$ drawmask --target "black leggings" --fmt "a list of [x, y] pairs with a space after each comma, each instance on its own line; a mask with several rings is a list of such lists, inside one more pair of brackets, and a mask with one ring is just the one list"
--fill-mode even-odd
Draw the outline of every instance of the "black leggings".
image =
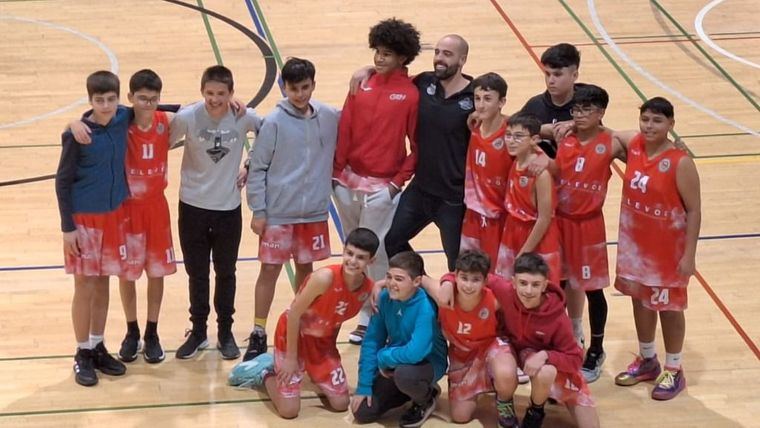
[[587, 291], [586, 294], [588, 301], [588, 308], [591, 337], [590, 348], [600, 348], [597, 350], [601, 350], [608, 312], [608, 305], [603, 290], [599, 290]]
[[374, 381], [372, 395], [372, 406], [368, 406], [366, 399], [354, 414], [355, 421], [360, 424], [374, 422], [380, 419], [387, 411], [400, 406], [411, 400], [419, 405], [427, 402], [433, 393], [433, 381], [434, 373], [432, 365], [428, 362], [424, 362], [414, 365], [400, 365], [394, 370], [393, 375], [390, 379], [378, 374]]

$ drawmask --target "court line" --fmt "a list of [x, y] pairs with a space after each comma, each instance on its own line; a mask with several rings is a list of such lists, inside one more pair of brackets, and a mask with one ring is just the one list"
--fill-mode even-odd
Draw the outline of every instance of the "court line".
[[[220, 51], [213, 31], [210, 24], [208, 17], [205, 13], [201, 13], [202, 20], [208, 36], [216, 61], [218, 65], [224, 65]], [[205, 7], [202, 0], [197, 0], [197, 5], [200, 7], [205, 9]]]
[[723, 76], [727, 79], [756, 110], [760, 111], [760, 106], [734, 78], [691, 36], [688, 33], [678, 21], [660, 4], [658, 0], [650, 0], [658, 9], [688, 40]]
[[[657, 78], [629, 57], [615, 42], [608, 34], [599, 17], [594, 0], [587, 0], [587, 6], [594, 25], [606, 43], [617, 55], [621, 59], [641, 75], [661, 89], [667, 92], [678, 99], [682, 102], [718, 121], [760, 138], [760, 133], [731, 119], [729, 119], [708, 108], [675, 90]], [[565, 0], [558, 0], [568, 12], [592, 39], [596, 40], [593, 35], [567, 4]], [[597, 44], [598, 49], [602, 49], [601, 44]]]
[[[672, 34], [658, 34], [656, 35], [643, 35], [619, 36], [617, 35], [613, 36], [613, 39], [618, 40], [639, 39], [646, 38], [667, 38], [680, 37]], [[736, 32], [720, 32], [710, 33], [714, 36], [722, 36], [745, 35], [760, 35], [760, 31], [740, 31]], [[599, 37], [593, 37], [597, 40], [603, 40]]]
[[[699, 272], [695, 268], [695, 276], [716, 305], [746, 344], [754, 354], [757, 359], [760, 360], [760, 351], [753, 341], [746, 333], [730, 311]], [[595, 40], [593, 35], [564, 0], [558, 0], [568, 13], [588, 36], [590, 39]], [[495, 0], [489, 0], [508, 24], [513, 31], [519, 34], [519, 31]], [[534, 60], [539, 68], [543, 71], [542, 65], [528, 43], [524, 42], [525, 38], [520, 34], [518, 38], [529, 53], [533, 52], [531, 56]], [[597, 47], [613, 65], [620, 72], [625, 76], [621, 69], [601, 45], [597, 43]], [[625, 81], [629, 82], [638, 94], [643, 95], [628, 77]], [[618, 165], [613, 163], [616, 171], [621, 178], [624, 176]], [[589, 4], [593, 5], [593, 0], [588, 0]], [[609, 38], [608, 34], [605, 38]]]
[[[621, 41], [613, 37], [616, 41], [618, 45], [631, 45], [654, 44], [666, 44], [691, 42], [688, 38], [680, 38], [680, 36], [673, 36], [678, 38], [654, 40], [635, 40]], [[738, 36], [734, 37], [726, 36], [714, 39], [715, 40], [723, 41], [742, 40], [755, 40], [760, 39], [760, 36]], [[575, 46], [594, 46], [597, 42], [578, 42], [572, 44]], [[541, 44], [537, 45], [530, 45], [534, 48], [547, 48], [553, 46], [549, 44]]]
[[695, 138], [719, 137], [728, 136], [751, 136], [751, 134], [744, 132], [738, 132], [734, 133], [708, 133], [702, 134], [682, 135], [682, 139]]
[[[102, 51], [105, 53], [109, 60], [110, 66], [110, 71], [117, 75], [119, 71], [119, 62], [114, 52], [106, 45], [95, 37], [86, 34], [72, 28], [46, 21], [39, 20], [8, 15], [0, 15], [0, 20], [13, 20], [23, 22], [36, 24], [72, 34], [89, 42], [96, 45]], [[0, 124], [0, 129], [5, 129], [17, 127], [25, 125], [54, 116], [73, 109], [88, 102], [88, 97], [83, 97], [67, 105], [51, 111], [13, 122], [4, 124]]]
[[736, 61], [755, 68], [760, 68], [760, 65], [732, 53], [716, 44], [704, 30], [703, 25], [704, 19], [712, 9], [724, 1], [725, 0], [714, 0], [709, 3], [700, 10], [695, 19], [694, 24], [698, 37], [705, 43], [712, 48], [725, 56]]

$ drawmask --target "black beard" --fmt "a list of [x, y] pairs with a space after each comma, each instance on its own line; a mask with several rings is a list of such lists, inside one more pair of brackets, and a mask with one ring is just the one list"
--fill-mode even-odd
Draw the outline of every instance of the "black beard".
[[445, 70], [440, 70], [436, 68], [434, 68], [434, 73], [436, 77], [440, 80], [446, 80], [450, 78], [456, 74], [459, 68], [455, 65], [452, 66], [447, 66]]

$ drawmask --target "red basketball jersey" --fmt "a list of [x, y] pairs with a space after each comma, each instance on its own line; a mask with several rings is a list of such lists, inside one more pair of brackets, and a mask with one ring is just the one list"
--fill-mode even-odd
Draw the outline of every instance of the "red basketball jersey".
[[[337, 335], [341, 325], [345, 321], [355, 316], [369, 297], [374, 282], [366, 276], [358, 290], [351, 291], [343, 281], [342, 265], [326, 266], [333, 271], [333, 282], [326, 292], [315, 299], [301, 317], [300, 326], [301, 335], [307, 335], [317, 337], [329, 337]], [[301, 289], [308, 281], [308, 276], [301, 286]]]
[[557, 214], [571, 218], [583, 218], [600, 213], [606, 197], [608, 181], [611, 177], [610, 165], [612, 161], [612, 135], [608, 132], [600, 132], [594, 140], [582, 145], [576, 135], [571, 135], [561, 141], [559, 145], [555, 162], [559, 170], [558, 185], [558, 199]]
[[168, 172], [169, 126], [166, 112], [155, 111], [152, 124], [150, 130], [142, 131], [133, 121], [128, 130], [128, 147], [125, 165], [130, 196], [135, 199], [147, 199], [154, 196], [162, 195], [167, 185]]
[[503, 202], [507, 186], [507, 175], [513, 161], [507, 151], [504, 136], [506, 129], [506, 121], [497, 131], [487, 138], [483, 137], [478, 129], [472, 132], [467, 152], [465, 179], [465, 192], [464, 201], [467, 208], [489, 218], [500, 218], [504, 212]]
[[[518, 170], [517, 166], [517, 162], [514, 162], [509, 172], [508, 187], [505, 203], [506, 209], [509, 215], [519, 220], [529, 222], [535, 222], [538, 216], [538, 212], [535, 201], [534, 192], [536, 177], [526, 170]], [[556, 207], [557, 200], [556, 193], [556, 187], [552, 185], [552, 200], [553, 212]]]
[[676, 181], [676, 172], [679, 162], [687, 154], [675, 148], [669, 149], [652, 159], [648, 159], [645, 148], [645, 140], [639, 133], [628, 146], [627, 165], [622, 193], [617, 260], [617, 274], [622, 277], [648, 286], [659, 287], [675, 287], [686, 286], [689, 277], [677, 274], [677, 266], [684, 253], [686, 237], [686, 212], [678, 191]]
[[439, 318], [443, 334], [450, 343], [449, 350], [450, 357], [460, 362], [470, 361], [474, 355], [491, 345], [497, 333], [496, 300], [491, 290], [484, 287], [482, 291], [482, 297], [480, 303], [470, 311], [465, 311], [455, 304], [453, 309], [441, 307], [439, 309]]

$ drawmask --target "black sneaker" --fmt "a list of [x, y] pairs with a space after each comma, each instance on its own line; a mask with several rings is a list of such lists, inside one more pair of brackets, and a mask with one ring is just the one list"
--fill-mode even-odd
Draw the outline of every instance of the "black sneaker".
[[436, 408], [437, 398], [440, 393], [440, 389], [435, 384], [431, 396], [425, 404], [420, 405], [412, 402], [412, 406], [401, 416], [399, 423], [399, 427], [404, 428], [413, 428], [420, 427], [429, 417]]
[[159, 341], [159, 337], [156, 335], [146, 335], [144, 338], [144, 348], [143, 352], [144, 358], [147, 363], [153, 364], [161, 362], [165, 359], [165, 354], [163, 349]]
[[266, 333], [262, 333], [258, 330], [254, 330], [250, 335], [248, 339], [249, 343], [243, 358], [243, 361], [248, 361], [253, 359], [259, 355], [267, 352], [267, 337]]
[[522, 428], [541, 428], [545, 414], [544, 409], [531, 406], [527, 408], [527, 409], [521, 425]]
[[231, 332], [227, 331], [218, 334], [217, 348], [220, 352], [223, 359], [228, 360], [236, 359], [240, 357], [240, 351], [235, 341], [234, 336]]
[[349, 334], [348, 339], [349, 343], [355, 345], [361, 345], [366, 332], [367, 327], [362, 325], [357, 325], [356, 329]]
[[132, 334], [128, 332], [122, 342], [120, 349], [118, 353], [118, 357], [121, 361], [126, 362], [131, 362], [135, 360], [140, 350], [141, 346], [139, 335]]
[[108, 352], [102, 341], [94, 349], [94, 367], [102, 372], [103, 374], [115, 376], [120, 376], [126, 374], [126, 366], [108, 353]]
[[98, 382], [98, 378], [94, 366], [94, 352], [90, 349], [79, 349], [78, 347], [75, 357], [75, 363], [73, 367], [75, 374], [75, 382], [83, 386], [95, 386]]
[[201, 332], [187, 329], [185, 334], [186, 340], [176, 351], [176, 358], [181, 359], [189, 359], [194, 357], [200, 349], [204, 349], [208, 346], [207, 337], [205, 332]]

